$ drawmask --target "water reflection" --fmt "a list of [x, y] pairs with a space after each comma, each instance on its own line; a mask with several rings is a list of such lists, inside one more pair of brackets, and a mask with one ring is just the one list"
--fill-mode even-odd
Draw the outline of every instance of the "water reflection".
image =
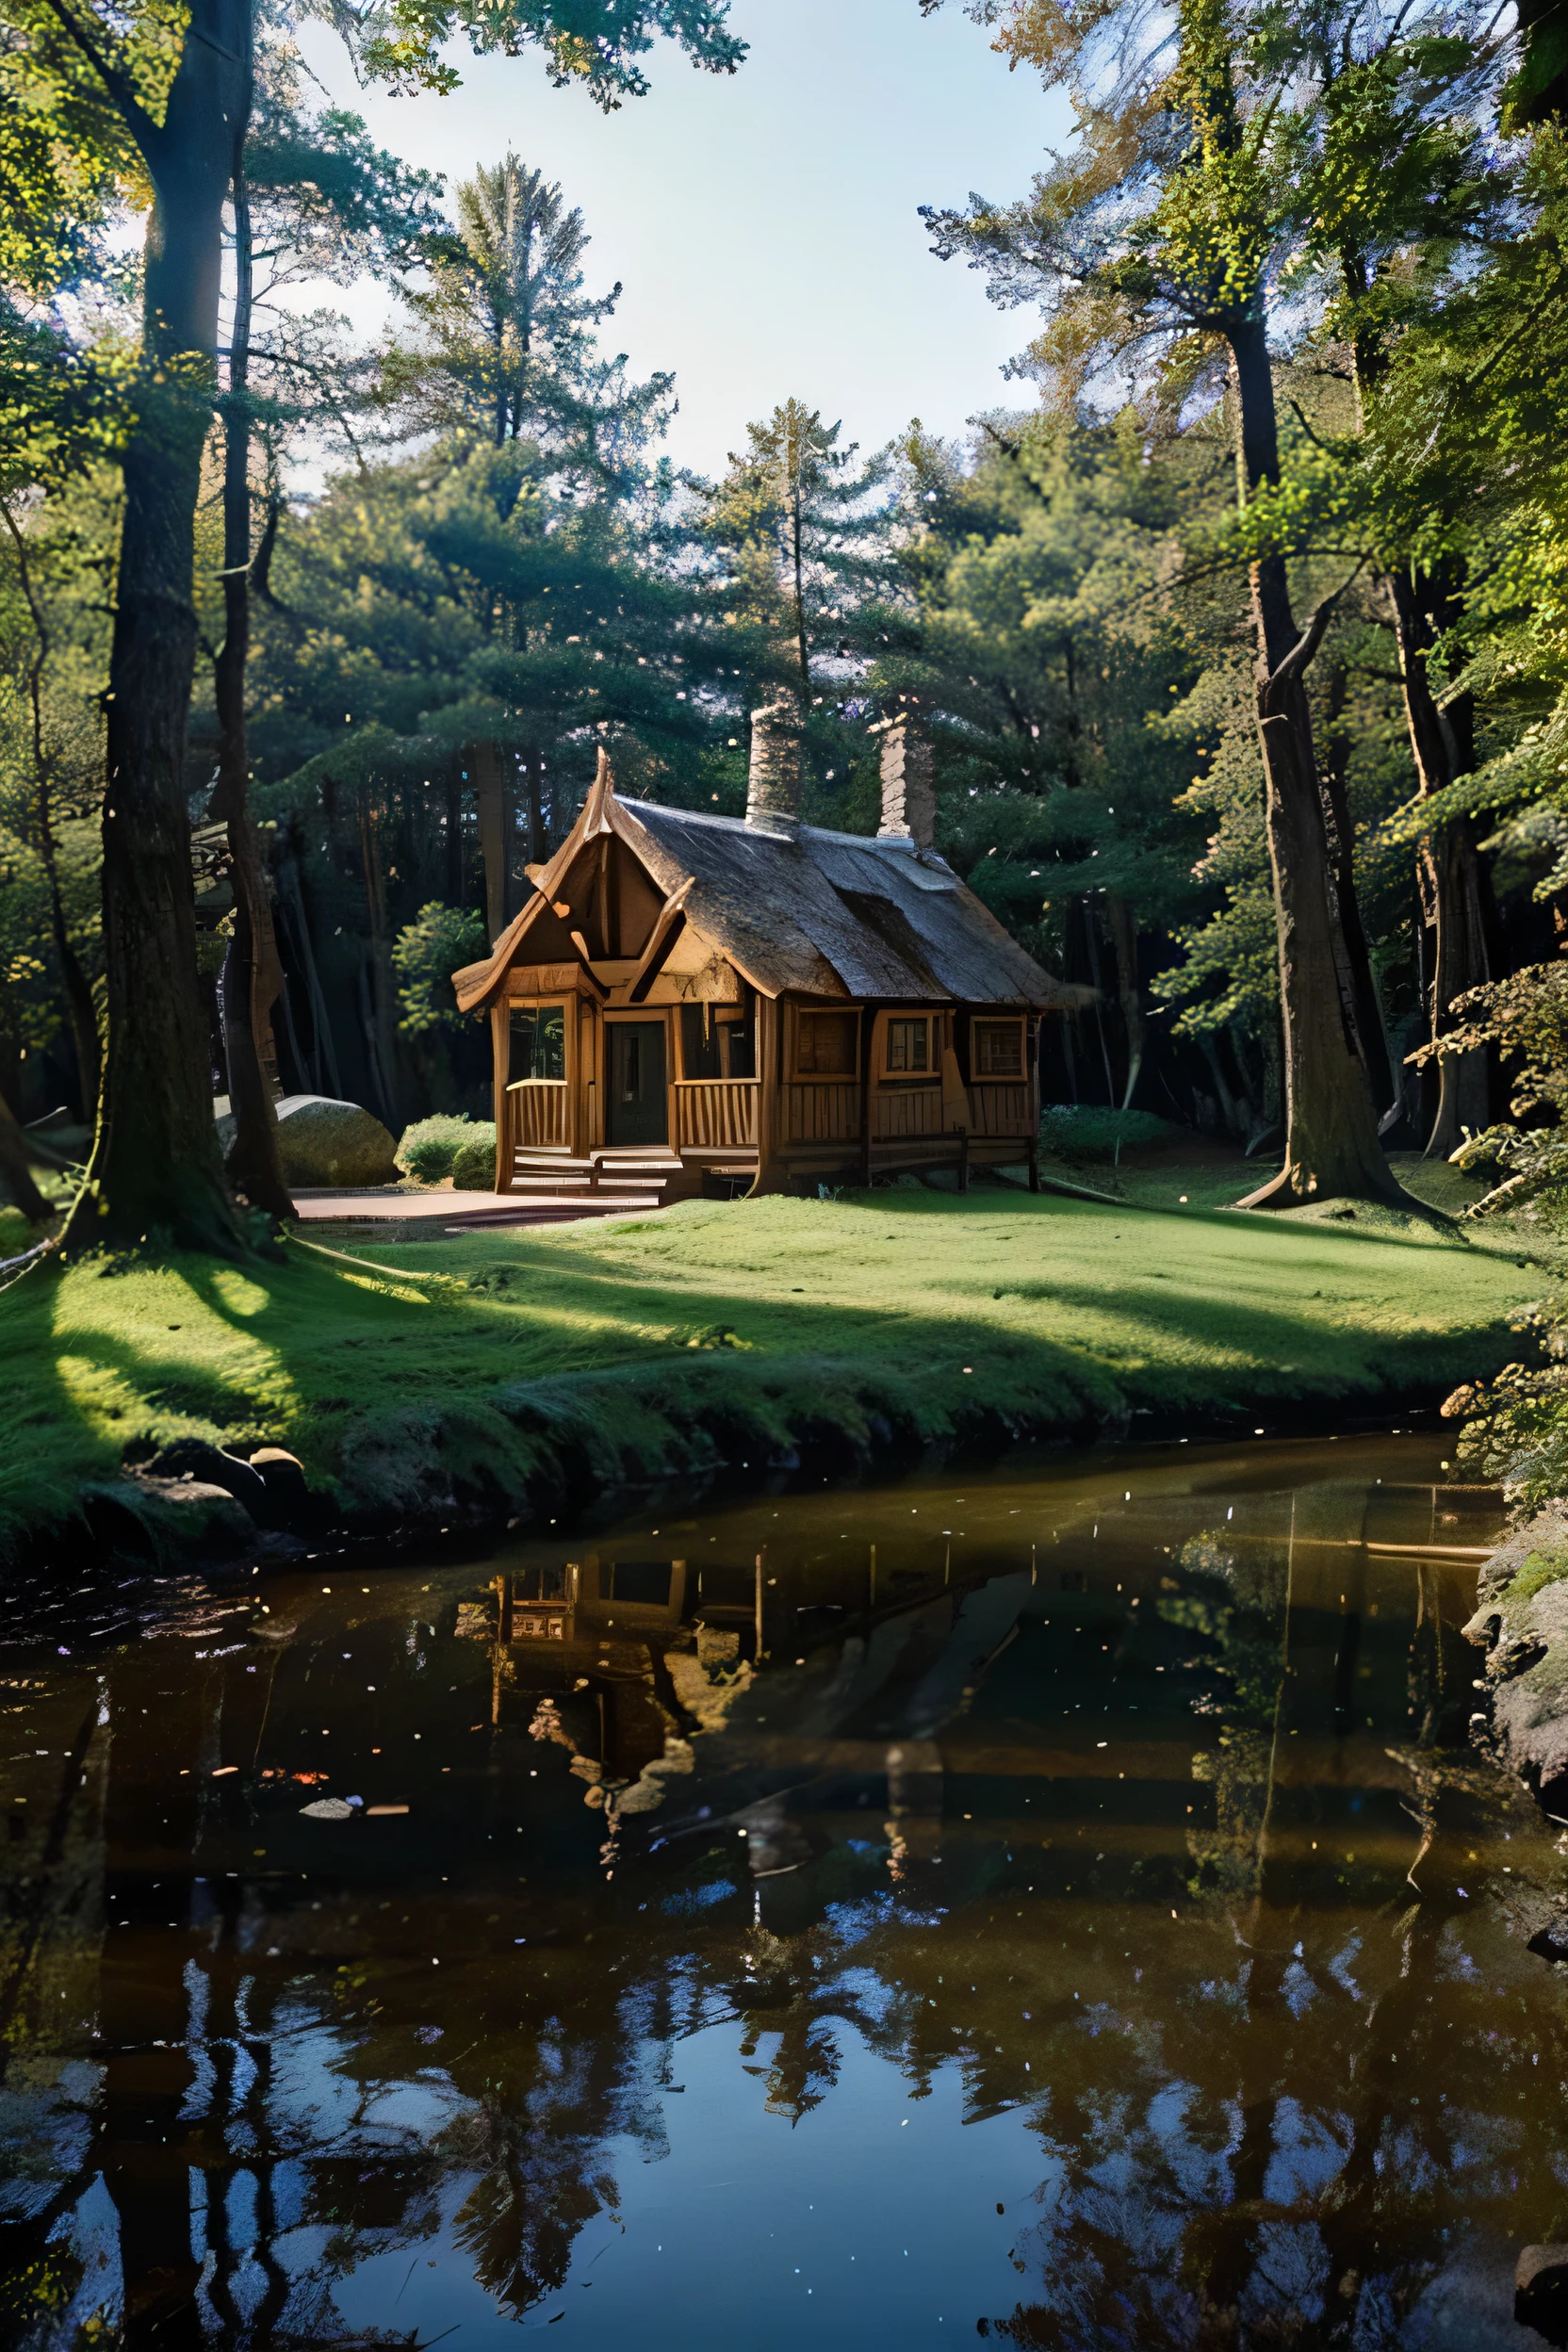
[[6, 1650], [2, 2331], [24, 2344], [485, 2343], [565, 2320], [574, 2341], [608, 2345], [943, 2344], [955, 2328], [1026, 2347], [1538, 2344], [1511, 2318], [1516, 2247], [1568, 2233], [1562, 1986], [1526, 1943], [1556, 1898], [1562, 1858], [1528, 1807], [1464, 1757], [1472, 1657], [1458, 1638], [1496, 1498], [1436, 1485], [1436, 1442], [1381, 1439], [1141, 1452], [660, 1513], [471, 1567], [376, 1569], [329, 1556], [228, 1600], [169, 1589], [139, 1638], [80, 1642], [68, 1621]]

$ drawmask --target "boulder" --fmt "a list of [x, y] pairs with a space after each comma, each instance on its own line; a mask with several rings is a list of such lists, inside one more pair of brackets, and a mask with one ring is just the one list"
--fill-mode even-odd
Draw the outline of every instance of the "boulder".
[[1516, 2264], [1514, 2318], [1517, 2324], [1533, 2328], [1549, 2344], [1568, 2347], [1568, 2245], [1530, 2245], [1522, 2249]]
[[192, 1480], [222, 1491], [242, 1505], [257, 1525], [265, 1524], [267, 1491], [258, 1474], [248, 1462], [205, 1441], [194, 1438], [175, 1439], [138, 1465], [144, 1476], [166, 1481]]
[[1472, 1720], [1472, 1728], [1485, 1734], [1497, 1756], [1532, 1788], [1544, 1810], [1556, 1821], [1568, 1820], [1568, 1507], [1552, 1503], [1509, 1537], [1484, 1564], [1478, 1579], [1478, 1607], [1463, 1629], [1469, 1641], [1485, 1651], [1485, 1705]]
[[248, 1466], [265, 1490], [267, 1517], [260, 1522], [269, 1527], [301, 1530], [314, 1523], [318, 1514], [312, 1497], [302, 1463], [293, 1454], [279, 1446], [264, 1446], [252, 1452]]
[[[303, 1188], [366, 1187], [396, 1183], [395, 1141], [386, 1127], [358, 1104], [310, 1095], [286, 1096], [277, 1106], [281, 1165], [286, 1183]], [[219, 1115], [217, 1122], [220, 1150], [226, 1154], [234, 1135], [233, 1117]]]
[[248, 1512], [222, 1486], [189, 1476], [170, 1478], [135, 1471], [125, 1480], [139, 1494], [158, 1551], [182, 1559], [221, 1563], [244, 1557], [253, 1550], [257, 1530]]

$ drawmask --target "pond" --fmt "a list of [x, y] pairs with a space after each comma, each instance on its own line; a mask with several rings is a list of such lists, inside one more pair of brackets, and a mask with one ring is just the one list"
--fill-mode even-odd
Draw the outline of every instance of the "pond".
[[937, 2346], [977, 2335], [1024, 2347], [1540, 2344], [1512, 2316], [1519, 2246], [1568, 2234], [1568, 1988], [1538, 1930], [1564, 1872], [1552, 1825], [1464, 1746], [1477, 1658], [1459, 1636], [1500, 1501], [1447, 1480], [1438, 1434], [1391, 1432], [1016, 1456], [989, 1470], [672, 1501], [462, 1561], [328, 1552], [226, 1592], [191, 1582], [14, 1600], [1, 1664], [5, 1882], [0, 2336], [24, 2344], [494, 2344], [559, 2325], [563, 2347]]

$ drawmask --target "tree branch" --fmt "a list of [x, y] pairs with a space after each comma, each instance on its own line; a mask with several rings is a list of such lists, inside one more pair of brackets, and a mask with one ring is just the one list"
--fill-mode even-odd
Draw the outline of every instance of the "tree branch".
[[1299, 678], [1310, 664], [1320, 645], [1334, 609], [1364, 566], [1366, 559], [1363, 556], [1346, 580], [1315, 608], [1296, 645], [1281, 662], [1266, 682], [1266, 691], [1270, 693]]
[[61, 0], [44, 0], [48, 9], [100, 78], [150, 168], [165, 145], [162, 128], [139, 100], [128, 75], [105, 53], [97, 40], [86, 30]]

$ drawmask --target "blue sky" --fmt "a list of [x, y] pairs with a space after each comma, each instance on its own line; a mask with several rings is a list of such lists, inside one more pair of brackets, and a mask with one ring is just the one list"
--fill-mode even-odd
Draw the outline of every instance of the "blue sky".
[[792, 392], [845, 424], [844, 437], [876, 447], [916, 414], [936, 433], [959, 434], [969, 415], [1026, 395], [1001, 377], [1002, 363], [1029, 338], [1031, 314], [995, 310], [975, 272], [931, 256], [917, 205], [963, 203], [971, 188], [1000, 199], [1021, 194], [1051, 144], [1066, 139], [1068, 115], [1030, 74], [1012, 74], [956, 3], [923, 20], [917, 0], [735, 0], [731, 21], [752, 51], [736, 77], [698, 74], [675, 48], [656, 48], [649, 64], [652, 92], [606, 118], [578, 90], [552, 90], [536, 57], [479, 59], [453, 50], [465, 87], [448, 98], [355, 92], [339, 47], [320, 27], [308, 30], [307, 56], [335, 98], [363, 112], [381, 142], [451, 180], [512, 148], [560, 181], [593, 232], [587, 276], [596, 291], [621, 278], [626, 291], [606, 339], [641, 373], [672, 368], [681, 406], [668, 445], [678, 461], [713, 472], [754, 417]]

